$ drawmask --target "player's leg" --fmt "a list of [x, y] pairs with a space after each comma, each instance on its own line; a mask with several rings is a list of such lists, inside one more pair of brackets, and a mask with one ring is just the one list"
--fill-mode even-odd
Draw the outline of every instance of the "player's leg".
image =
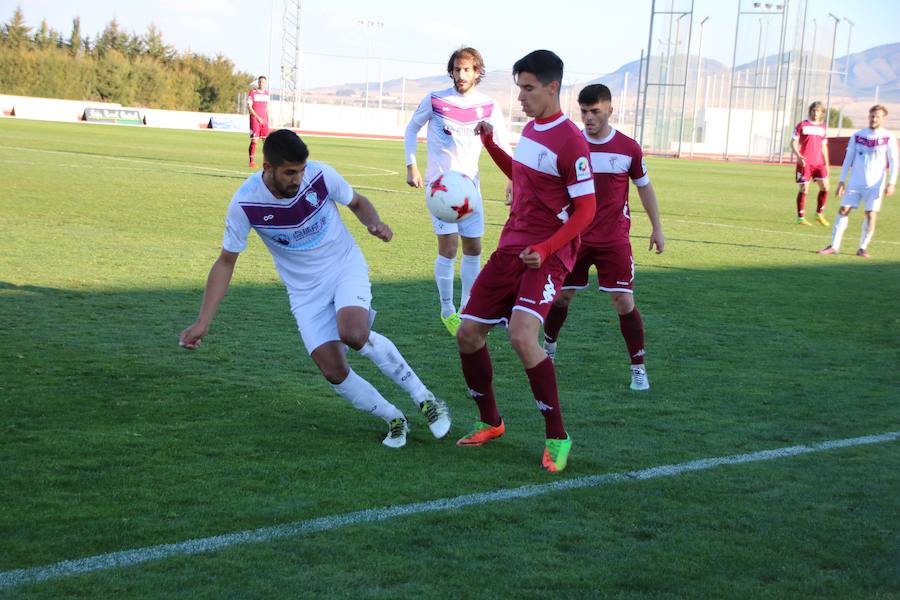
[[[842, 204], [838, 211], [835, 221], [832, 228], [832, 239], [830, 244], [825, 248], [817, 252], [820, 254], [835, 254], [839, 253], [842, 238], [849, 222], [849, 215], [853, 207], [852, 204]], [[859, 196], [854, 192], [848, 192], [844, 195], [843, 203], [853, 203], [859, 201], [854, 199], [853, 195]]]
[[479, 419], [470, 433], [457, 441], [460, 446], [479, 446], [504, 434], [505, 426], [497, 408], [493, 385], [493, 368], [486, 341], [487, 335], [494, 326], [507, 321], [515, 290], [515, 278], [524, 266], [518, 267], [513, 263], [512, 258], [522, 264], [517, 258], [494, 253], [485, 265], [473, 287], [471, 296], [461, 316], [462, 321], [456, 336], [459, 349], [462, 371], [470, 395], [478, 407]]
[[867, 248], [874, 235], [878, 212], [874, 210], [866, 210], [861, 229], [860, 244], [856, 255], [866, 258], [870, 258]]
[[820, 225], [829, 226], [830, 224], [824, 215], [824, 210], [827, 202], [829, 191], [829, 183], [827, 171], [823, 166], [816, 174], [817, 178], [815, 180], [819, 187], [819, 191], [817, 197], [816, 220]]
[[464, 307], [468, 301], [472, 287], [480, 271], [482, 247], [481, 239], [484, 233], [484, 213], [481, 209], [457, 225], [462, 244], [462, 253], [460, 269], [461, 291], [460, 308]]
[[459, 238], [456, 225], [444, 223], [432, 216], [432, 220], [437, 239], [438, 251], [434, 267], [434, 276], [439, 296], [441, 321], [453, 336], [459, 326], [459, 319], [454, 301], [455, 262], [458, 250]]
[[360, 250], [356, 247], [346, 259], [334, 291], [334, 302], [338, 335], [343, 343], [374, 363], [381, 371], [408, 394], [417, 408], [425, 417], [433, 434], [439, 438], [446, 434], [451, 425], [449, 413], [443, 401], [438, 400], [420, 379], [391, 340], [370, 329], [376, 313], [370, 309], [371, 297], [371, 288], [368, 278], [368, 268]]
[[521, 279], [509, 324], [510, 343], [522, 362], [532, 390], [536, 404], [544, 418], [546, 443], [542, 459], [542, 467], [553, 473], [565, 469], [572, 442], [565, 429], [562, 416], [554, 364], [538, 342], [538, 336], [544, 320], [565, 278], [567, 269], [558, 259], [552, 257], [539, 269], [526, 269]]
[[797, 224], [804, 225], [809, 225], [805, 217], [805, 206], [809, 183], [810, 179], [808, 166], [801, 166], [798, 164], [796, 168], [796, 179], [798, 186], [798, 191], [796, 199]]
[[249, 148], [248, 152], [249, 154], [249, 168], [256, 168], [255, 157], [256, 149], [259, 137], [252, 133], [251, 134]]
[[648, 390], [650, 387], [645, 364], [645, 337], [642, 317], [633, 300], [633, 293], [625, 292], [611, 292], [610, 297], [613, 305], [619, 317], [620, 329], [630, 357], [631, 381], [630, 388], [635, 391]]
[[566, 276], [562, 286], [562, 290], [553, 303], [543, 322], [544, 338], [543, 348], [551, 360], [555, 360], [559, 333], [567, 318], [569, 306], [573, 297], [578, 290], [587, 288], [588, 284], [589, 269], [593, 263], [593, 249], [587, 246], [582, 245], [575, 265], [571, 273]]

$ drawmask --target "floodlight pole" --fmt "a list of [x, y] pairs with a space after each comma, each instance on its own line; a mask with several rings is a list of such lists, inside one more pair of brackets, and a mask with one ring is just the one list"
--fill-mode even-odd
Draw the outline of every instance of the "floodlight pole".
[[651, 5], [651, 22], [648, 35], [647, 58], [646, 76], [644, 80], [643, 103], [641, 113], [640, 132], [640, 143], [642, 147], [644, 138], [646, 117], [647, 91], [649, 76], [649, 70], [652, 57], [652, 49], [653, 29], [656, 1], [652, 0]]
[[[849, 28], [847, 42], [847, 53], [845, 59], [845, 72], [844, 76], [845, 94], [849, 93], [849, 79], [850, 57], [850, 45], [853, 27], [855, 25], [853, 21], [846, 17], [843, 18], [849, 23]], [[846, 102], [846, 97], [845, 100], [842, 104], [839, 114], [837, 126], [840, 134], [840, 131], [843, 125], [843, 115]]]
[[[680, 16], [690, 15], [688, 37], [686, 45], [685, 60], [684, 83], [682, 90], [682, 98], [680, 120], [679, 138], [678, 147], [678, 157], [682, 157], [682, 150], [685, 119], [685, 109], [687, 86], [687, 76], [689, 68], [690, 52], [693, 24], [693, 16], [694, 2], [691, 0], [691, 7], [689, 12]], [[677, 54], [677, 45], [676, 52]]]
[[828, 127], [830, 116], [830, 101], [834, 64], [834, 59], [836, 42], [837, 28], [841, 19], [832, 13], [828, 13], [830, 18], [834, 19], [833, 38], [830, 65], [827, 75], [828, 79], [826, 97], [825, 125], [826, 131]]
[[696, 122], [698, 96], [699, 88], [701, 83], [702, 61], [702, 51], [704, 26], [709, 17], [707, 16], [700, 21], [700, 31], [698, 47], [698, 63], [693, 102], [692, 107], [692, 134], [691, 145], [689, 153], [689, 158], [693, 158], [694, 152]]

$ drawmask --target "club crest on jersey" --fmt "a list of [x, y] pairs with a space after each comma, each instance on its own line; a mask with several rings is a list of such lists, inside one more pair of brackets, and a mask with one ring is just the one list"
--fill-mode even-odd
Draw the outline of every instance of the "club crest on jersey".
[[314, 207], [318, 206], [318, 197], [316, 192], [312, 191], [305, 196], [305, 200]]
[[541, 150], [538, 155], [538, 161], [537, 159], [538, 168], [540, 168], [542, 164], [542, 163], [548, 156], [548, 152], [545, 150]]
[[579, 181], [590, 179], [592, 176], [588, 159], [584, 156], [580, 156], [575, 162], [576, 179]]
[[608, 159], [609, 161], [610, 169], [614, 171], [615, 171], [617, 162], [618, 162], [618, 156], [611, 155]]
[[483, 107], [479, 106], [475, 107], [475, 112], [478, 119], [480, 119], [483, 117], [484, 111]]

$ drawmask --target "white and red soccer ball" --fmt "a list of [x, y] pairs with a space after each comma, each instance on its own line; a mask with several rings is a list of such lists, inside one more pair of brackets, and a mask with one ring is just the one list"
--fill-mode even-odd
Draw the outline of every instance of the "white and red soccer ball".
[[427, 186], [426, 202], [429, 210], [433, 216], [442, 221], [449, 223], [456, 223], [468, 218], [473, 214], [481, 210], [481, 196], [473, 179], [462, 173], [455, 171], [447, 171], [440, 175]]

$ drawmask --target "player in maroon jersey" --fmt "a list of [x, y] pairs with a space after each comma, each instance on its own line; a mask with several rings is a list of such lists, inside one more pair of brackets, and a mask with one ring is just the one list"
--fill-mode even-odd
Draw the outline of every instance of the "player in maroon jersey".
[[250, 168], [256, 168], [255, 155], [257, 143], [261, 137], [264, 139], [268, 136], [269, 129], [268, 124], [268, 114], [269, 92], [267, 88], [267, 78], [261, 75], [258, 79], [256, 88], [250, 90], [248, 97], [248, 105], [250, 116], [250, 129], [249, 164]]
[[796, 198], [797, 214], [797, 224], [809, 226], [810, 224], [805, 217], [805, 203], [810, 180], [817, 181], [820, 190], [817, 197], [816, 221], [825, 226], [830, 225], [823, 214], [828, 195], [828, 166], [829, 160], [828, 153], [826, 123], [822, 121], [824, 106], [822, 102], [816, 101], [809, 106], [809, 118], [799, 123], [792, 134], [791, 149], [797, 160], [795, 174], [799, 190]]
[[609, 87], [601, 84], [592, 84], [580, 91], [578, 100], [584, 125], [584, 136], [589, 145], [597, 204], [593, 222], [582, 233], [576, 265], [564, 283], [562, 292], [556, 300], [544, 323], [544, 348], [550, 358], [555, 358], [558, 336], [568, 313], [568, 307], [577, 290], [589, 287], [589, 267], [596, 266], [599, 290], [608, 293], [619, 317], [620, 327], [631, 361], [631, 390], [648, 390], [649, 386], [645, 364], [644, 331], [643, 321], [633, 299], [634, 263], [630, 238], [631, 215], [628, 201], [629, 179], [636, 185], [639, 197], [651, 224], [649, 248], [663, 253], [665, 241], [660, 220], [657, 200], [647, 172], [640, 146], [636, 141], [611, 127], [608, 121], [613, 111]]
[[564, 65], [558, 56], [547, 50], [536, 50], [514, 63], [513, 72], [524, 114], [534, 119], [526, 125], [512, 157], [495, 143], [491, 125], [484, 121], [477, 126], [484, 145], [497, 165], [513, 181], [513, 196], [509, 217], [502, 230], [498, 246], [475, 281], [469, 300], [463, 310], [457, 336], [464, 378], [480, 412], [474, 430], [456, 443], [463, 446], [479, 446], [504, 434], [505, 426], [497, 408], [492, 383], [492, 364], [486, 343], [487, 335], [496, 324], [508, 323], [509, 341], [524, 366], [536, 403], [544, 418], [546, 441], [541, 466], [553, 473], [565, 469], [572, 442], [563, 425], [554, 366], [537, 341], [541, 325], [567, 274], [575, 263], [579, 234], [592, 220], [595, 208], [594, 187], [587, 144], [574, 123], [561, 113], [559, 95]]

